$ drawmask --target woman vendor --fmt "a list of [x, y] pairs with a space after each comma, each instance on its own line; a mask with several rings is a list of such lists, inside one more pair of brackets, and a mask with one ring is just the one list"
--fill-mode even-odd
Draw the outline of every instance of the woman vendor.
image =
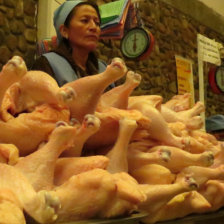
[[40, 70], [45, 72], [52, 76], [57, 82], [60, 87], [66, 83], [85, 76], [99, 73], [104, 71], [106, 67], [105, 63], [97, 58], [93, 51], [96, 49], [99, 39], [101, 30], [100, 25], [101, 20], [98, 6], [94, 2], [79, 0], [72, 0], [70, 1], [66, 1], [55, 10], [54, 15], [54, 26], [57, 34], [58, 44], [57, 48], [48, 53], [44, 54], [37, 59], [34, 64], [32, 70]]

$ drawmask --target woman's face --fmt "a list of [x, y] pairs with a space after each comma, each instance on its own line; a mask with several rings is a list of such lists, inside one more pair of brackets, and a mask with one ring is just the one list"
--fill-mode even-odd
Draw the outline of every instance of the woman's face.
[[80, 5], [75, 9], [75, 13], [70, 21], [69, 27], [65, 27], [67, 34], [68, 39], [72, 48], [83, 48], [88, 51], [90, 51], [94, 50], [97, 46], [100, 34], [100, 20], [96, 11], [92, 6], [88, 5]]

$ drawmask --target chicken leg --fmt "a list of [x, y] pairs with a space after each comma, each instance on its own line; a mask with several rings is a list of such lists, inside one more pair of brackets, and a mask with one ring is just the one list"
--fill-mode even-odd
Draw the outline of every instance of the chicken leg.
[[181, 172], [177, 174], [176, 182], [182, 181], [182, 178], [184, 178], [187, 176], [190, 178], [194, 178], [196, 181], [199, 187], [199, 190], [208, 180], [212, 179], [217, 180], [224, 180], [224, 165], [222, 165], [216, 168], [203, 167], [197, 166], [191, 166], [184, 168]]
[[175, 147], [162, 145], [163, 146], [155, 146], [151, 148], [150, 147], [149, 153], [155, 152], [156, 151], [161, 152], [165, 152], [166, 151], [170, 153], [169, 159], [159, 161], [158, 164], [162, 165], [168, 168], [171, 172], [176, 173], [180, 172], [183, 168], [190, 166], [202, 166], [207, 167], [212, 165], [214, 161], [214, 156], [212, 152], [205, 152], [197, 154], [193, 154], [185, 151], [181, 149]]
[[97, 106], [97, 111], [101, 111], [106, 107], [115, 107], [121, 109], [127, 109], [128, 104], [128, 100], [130, 95], [134, 89], [138, 86], [141, 80], [141, 75], [138, 74], [133, 72], [134, 71], [129, 71], [126, 76], [126, 80], [124, 83], [124, 84], [118, 86], [104, 93], [100, 98], [99, 102]]
[[129, 103], [129, 109], [136, 109], [140, 111], [151, 120], [150, 126], [148, 130], [150, 134], [151, 138], [158, 140], [168, 145], [175, 146], [181, 148], [183, 148], [184, 144], [184, 139], [180, 137], [173, 135], [166, 122], [161, 114], [156, 108], [152, 106], [144, 100], [137, 101], [132, 104]]
[[27, 156], [20, 159], [18, 163], [14, 167], [24, 174], [29, 180], [33, 187], [36, 191], [43, 190], [51, 190], [54, 185], [54, 173], [56, 161], [61, 153], [66, 149], [74, 144], [74, 137], [76, 133], [76, 128], [69, 126], [63, 126], [59, 125], [61, 126], [55, 128], [51, 134], [47, 143], [38, 150]]
[[128, 150], [128, 144], [130, 140], [133, 133], [137, 127], [136, 121], [126, 118], [122, 119], [121, 119], [119, 123], [120, 125], [119, 130], [119, 134], [116, 143], [106, 156], [109, 158], [109, 164], [107, 168], [107, 170], [111, 173], [124, 172], [128, 172], [128, 162], [127, 158]]
[[161, 164], [166, 161], [169, 161], [171, 153], [169, 151], [165, 150], [160, 150], [153, 152], [144, 152], [137, 149], [129, 149], [128, 154], [128, 163], [129, 171], [131, 172], [145, 165], [152, 164]]
[[88, 114], [84, 116], [84, 118], [81, 127], [77, 127], [77, 133], [75, 137], [74, 138], [74, 142], [75, 142], [74, 146], [66, 150], [62, 153], [62, 156], [69, 157], [76, 156], [74, 157], [81, 156], [83, 147], [88, 138], [98, 131], [100, 127], [100, 119], [95, 116], [95, 115]]
[[93, 114], [95, 111], [99, 100], [102, 94], [107, 87], [112, 83], [120, 78], [126, 74], [127, 69], [124, 63], [121, 59], [115, 58], [110, 65], [108, 65], [105, 71], [99, 74], [94, 75], [85, 77], [66, 84], [60, 88], [62, 89], [69, 86], [73, 88], [76, 93], [76, 99], [67, 103], [71, 112], [71, 117], [76, 119], [81, 122], [86, 114]]
[[180, 193], [192, 191], [197, 189], [197, 184], [193, 178], [190, 179], [185, 177], [181, 182], [172, 184], [158, 185], [146, 185], [148, 184], [141, 185], [141, 187], [143, 191], [146, 195], [147, 196], [147, 200], [140, 204], [139, 208], [148, 212], [149, 212], [149, 215], [152, 214], [157, 211], [163, 206], [167, 203], [175, 196]]

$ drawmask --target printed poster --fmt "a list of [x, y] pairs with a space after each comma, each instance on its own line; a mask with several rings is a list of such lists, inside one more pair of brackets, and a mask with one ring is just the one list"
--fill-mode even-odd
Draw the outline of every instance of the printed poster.
[[177, 55], [175, 55], [176, 62], [177, 76], [178, 94], [178, 95], [182, 95], [186, 93], [191, 93], [191, 105], [194, 105], [195, 101], [194, 94], [193, 73], [192, 65], [192, 61], [190, 60]]

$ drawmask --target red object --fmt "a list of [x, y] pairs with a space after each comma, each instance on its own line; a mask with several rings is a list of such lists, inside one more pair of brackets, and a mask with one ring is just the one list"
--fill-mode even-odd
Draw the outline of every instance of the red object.
[[150, 43], [150, 45], [146, 52], [139, 57], [139, 60], [145, 60], [150, 54], [153, 48], [155, 40], [154, 37], [151, 32], [147, 30], [149, 37], [150, 41], [149, 45]]
[[210, 68], [209, 73], [209, 83], [213, 92], [217, 94], [221, 94], [223, 93], [219, 87], [218, 87], [216, 79], [216, 74], [219, 67], [218, 66], [214, 66]]

